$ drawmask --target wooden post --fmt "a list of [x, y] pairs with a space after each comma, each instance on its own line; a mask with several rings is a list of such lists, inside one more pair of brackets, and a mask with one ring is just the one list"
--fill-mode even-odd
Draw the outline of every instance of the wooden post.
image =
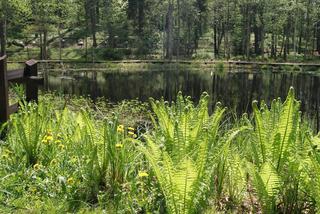
[[28, 102], [33, 101], [38, 102], [38, 83], [37, 85], [38, 79], [38, 75], [37, 62], [34, 60], [30, 60], [26, 62], [25, 72], [24, 76], [26, 77], [26, 101]]
[[9, 104], [8, 94], [8, 90], [7, 71], [6, 60], [6, 56], [2, 56], [4, 57], [0, 57], [0, 124], [3, 123], [4, 123], [8, 120], [9, 116], [8, 108]]

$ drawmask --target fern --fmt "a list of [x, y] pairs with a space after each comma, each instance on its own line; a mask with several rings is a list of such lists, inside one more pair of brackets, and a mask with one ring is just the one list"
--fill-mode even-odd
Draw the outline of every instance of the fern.
[[150, 101], [157, 118], [153, 118], [154, 124], [156, 128], [154, 133], [146, 136], [146, 145], [141, 144], [137, 147], [145, 156], [149, 162], [157, 178], [166, 200], [167, 209], [169, 213], [194, 213], [199, 209], [201, 198], [208, 189], [211, 178], [211, 169], [214, 164], [211, 157], [214, 148], [213, 147], [218, 139], [219, 125], [225, 110], [217, 106], [213, 116], [209, 116], [208, 111], [208, 94], [203, 94], [198, 106], [194, 106], [189, 98], [184, 98], [180, 92], [177, 98], [177, 102], [170, 107], [163, 101]]
[[[259, 109], [256, 101], [253, 106], [255, 125], [254, 137], [251, 144], [252, 146], [252, 155], [254, 162], [254, 169], [251, 173], [253, 179], [253, 183], [258, 194], [264, 209], [264, 211], [269, 213], [275, 210], [276, 204], [280, 194], [279, 190], [284, 191], [297, 191], [295, 190], [290, 190], [290, 184], [294, 189], [300, 182], [299, 162], [300, 156], [296, 152], [299, 146], [300, 121], [299, 102], [295, 100], [293, 87], [291, 88], [285, 101], [282, 105], [280, 99], [272, 101], [271, 110], [262, 102]], [[285, 198], [283, 202], [284, 206], [295, 203], [291, 198]], [[290, 176], [296, 176], [298, 179], [291, 179]], [[272, 205], [272, 207], [266, 205]]]
[[252, 142], [253, 151], [256, 152], [253, 156], [256, 164], [261, 167], [263, 163], [271, 161], [276, 168], [277, 171], [281, 171], [285, 162], [287, 159], [289, 150], [295, 146], [300, 118], [299, 108], [300, 104], [294, 97], [294, 91], [292, 87], [284, 104], [281, 104], [280, 100], [276, 101], [273, 101], [271, 111], [267, 109], [263, 103], [260, 111], [257, 105], [257, 101], [253, 103], [254, 116], [255, 122], [255, 136], [253, 144]]
[[308, 136], [308, 141], [310, 145], [311, 149], [309, 153], [309, 157], [305, 159], [303, 166], [304, 166], [303, 170], [304, 168], [305, 177], [304, 181], [306, 181], [305, 185], [305, 189], [306, 189], [310, 192], [311, 196], [312, 197], [316, 204], [316, 213], [320, 213], [320, 149], [319, 151], [320, 145], [320, 140], [319, 136], [314, 137]]
[[256, 188], [258, 195], [264, 211], [264, 213], [273, 213], [275, 209], [275, 198], [277, 195], [281, 186], [281, 180], [275, 168], [269, 163], [264, 163], [259, 171], [253, 166], [251, 166], [251, 174], [253, 178], [253, 183]]

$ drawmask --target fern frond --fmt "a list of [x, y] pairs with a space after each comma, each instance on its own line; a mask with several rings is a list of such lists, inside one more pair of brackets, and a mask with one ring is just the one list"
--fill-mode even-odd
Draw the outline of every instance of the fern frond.
[[274, 139], [274, 152], [277, 156], [276, 163], [276, 167], [277, 171], [281, 169], [287, 154], [290, 144], [291, 144], [295, 143], [296, 133], [298, 125], [299, 110], [300, 104], [295, 99], [294, 94], [294, 90], [292, 87], [289, 92], [288, 96], [283, 106], [280, 117], [279, 121], [278, 130], [275, 134]]

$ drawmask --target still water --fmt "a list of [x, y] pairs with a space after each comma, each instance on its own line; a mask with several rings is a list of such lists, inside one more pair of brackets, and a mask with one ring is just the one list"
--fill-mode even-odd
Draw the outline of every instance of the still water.
[[292, 73], [288, 72], [270, 71], [248, 70], [236, 68], [222, 73], [211, 70], [194, 70], [182, 69], [142, 71], [85, 71], [85, 68], [80, 71], [72, 71], [64, 70], [63, 72], [46, 70], [46, 77], [45, 86], [46, 90], [52, 90], [59, 91], [66, 94], [87, 95], [94, 99], [98, 97], [104, 97], [112, 102], [116, 102], [127, 99], [138, 99], [142, 101], [147, 101], [150, 96], [157, 99], [162, 97], [166, 100], [170, 101], [174, 100], [178, 92], [182, 91], [184, 95], [190, 96], [196, 101], [200, 98], [201, 94], [205, 91], [209, 93], [211, 97], [211, 106], [218, 102], [240, 114], [251, 111], [251, 104], [253, 100], [265, 100], [268, 104], [274, 99], [279, 97], [284, 99], [286, 96], [291, 85], [294, 87], [296, 92], [296, 97], [302, 101], [301, 108], [302, 112], [312, 120], [316, 129], [319, 130], [320, 120], [319, 110], [320, 96], [320, 74], [309, 72]]

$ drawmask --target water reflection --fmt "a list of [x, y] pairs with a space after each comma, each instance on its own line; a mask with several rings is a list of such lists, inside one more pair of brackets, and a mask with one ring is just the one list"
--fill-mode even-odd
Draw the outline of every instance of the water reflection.
[[57, 90], [66, 93], [81, 95], [89, 95], [94, 99], [102, 96], [113, 102], [117, 102], [126, 99], [133, 99], [137, 98], [143, 101], [147, 101], [150, 96], [158, 99], [162, 97], [169, 101], [173, 101], [180, 90], [186, 95], [191, 96], [196, 102], [204, 91], [210, 93], [212, 106], [219, 101], [224, 105], [234, 110], [239, 114], [251, 111], [251, 104], [253, 100], [265, 100], [268, 104], [275, 98], [285, 98], [291, 85], [295, 87], [297, 96], [302, 102], [301, 110], [311, 117], [315, 119], [315, 126], [319, 131], [319, 76], [311, 73], [284, 73], [264, 71], [259, 72], [235, 70], [221, 74], [211, 71], [166, 70], [168, 71], [122, 72], [80, 72], [76, 71], [60, 73], [50, 71], [45, 86], [47, 90]]

